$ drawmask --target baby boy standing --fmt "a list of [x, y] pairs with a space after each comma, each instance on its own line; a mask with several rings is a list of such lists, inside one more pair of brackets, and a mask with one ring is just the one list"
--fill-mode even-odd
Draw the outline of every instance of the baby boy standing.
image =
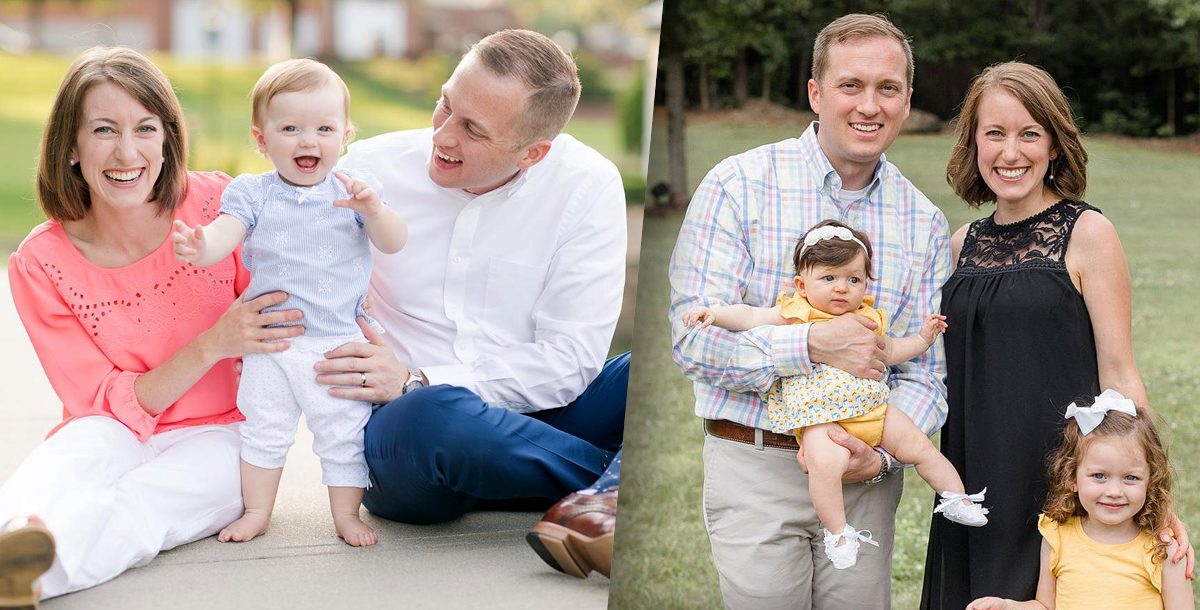
[[320, 457], [337, 533], [351, 546], [374, 545], [376, 533], [359, 518], [359, 506], [369, 478], [363, 451], [363, 431], [372, 409], [369, 402], [332, 397], [315, 380], [314, 363], [324, 359], [324, 353], [349, 341], [365, 341], [358, 323], [371, 272], [371, 255], [366, 237], [383, 253], [399, 252], [408, 237], [404, 220], [382, 202], [379, 185], [368, 174], [331, 171], [352, 131], [348, 117], [349, 93], [341, 79], [328, 67], [310, 59], [296, 59], [271, 66], [260, 78], [253, 91], [253, 135], [260, 151], [269, 157], [276, 170], [262, 174], [238, 176], [224, 191], [220, 216], [205, 227], [190, 228], [176, 221], [176, 257], [203, 266], [224, 258], [245, 239], [244, 261], [252, 276], [246, 298], [281, 290], [290, 296], [278, 309], [300, 309], [306, 334], [280, 346], [280, 352], [245, 355], [237, 404], [247, 418], [242, 427], [241, 475], [245, 514], [218, 534], [221, 541], [244, 541], [266, 532], [288, 449], [292, 443], [301, 409], [314, 436], [314, 450]]

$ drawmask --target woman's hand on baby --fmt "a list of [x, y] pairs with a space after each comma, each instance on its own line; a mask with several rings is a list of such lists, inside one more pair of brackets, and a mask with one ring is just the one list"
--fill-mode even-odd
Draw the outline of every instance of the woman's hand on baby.
[[352, 209], [365, 216], [372, 216], [382, 211], [384, 206], [377, 192], [364, 181], [356, 178], [352, 178], [340, 172], [335, 171], [334, 175], [344, 185], [351, 198], [335, 200], [332, 202], [334, 206]]
[[272, 326], [286, 322], [296, 322], [304, 317], [299, 309], [278, 310], [264, 313], [263, 309], [285, 302], [289, 296], [283, 292], [271, 292], [245, 302], [240, 298], [235, 301], [211, 328], [200, 335], [201, 347], [207, 358], [214, 362], [222, 359], [238, 357], [248, 353], [279, 352], [289, 348], [286, 339], [302, 335], [305, 329], [302, 325]]
[[201, 224], [193, 228], [179, 220], [174, 220], [172, 238], [174, 245], [174, 253], [177, 260], [188, 263], [194, 263], [203, 256], [206, 246]]
[[683, 317], [683, 322], [686, 327], [694, 327], [707, 328], [713, 323], [715, 316], [714, 312], [710, 308], [702, 306], [695, 306], [688, 310]]
[[948, 327], [946, 320], [946, 316], [939, 314], [930, 314], [925, 321], [919, 333], [921, 337], [925, 340], [927, 344], [932, 345], [940, 334], [944, 333]]

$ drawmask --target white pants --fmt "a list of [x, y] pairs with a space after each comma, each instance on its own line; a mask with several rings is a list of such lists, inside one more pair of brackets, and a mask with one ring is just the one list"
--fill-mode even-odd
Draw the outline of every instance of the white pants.
[[98, 585], [130, 569], [148, 564], [159, 552], [213, 535], [241, 515], [243, 508], [240, 490], [238, 424], [189, 427], [156, 435], [141, 443], [125, 425], [111, 418], [96, 416], [71, 421], [35, 449], [0, 488], [0, 524], [11, 517], [33, 514], [42, 518], [56, 538], [56, 560], [42, 579], [44, 599]]
[[324, 358], [324, 353], [347, 342], [364, 339], [359, 337], [300, 337], [290, 340], [290, 348], [282, 352], [247, 354], [243, 359], [242, 379], [239, 387], [238, 404], [246, 419], [241, 431], [243, 445], [241, 456], [247, 463], [263, 468], [280, 468], [284, 466], [288, 450], [294, 441], [300, 413], [304, 413], [308, 426], [314, 437], [313, 450], [320, 458], [322, 467], [322, 483], [327, 486], [367, 488], [368, 471], [364, 454], [364, 429], [372, 411], [372, 404], [366, 401], [337, 398], [329, 395], [329, 387], [316, 383], [314, 364]]
[[732, 609], [887, 609], [890, 605], [891, 563], [896, 511], [903, 485], [903, 476], [893, 474], [876, 485], [848, 484], [843, 486], [847, 522], [857, 529], [868, 529], [880, 546], [861, 545], [856, 566], [843, 570], [835, 569], [825, 555], [821, 526], [810, 499], [807, 478], [796, 462], [796, 450], [764, 448], [706, 435], [703, 454], [705, 471], [703, 497], [705, 518], [725, 606]]

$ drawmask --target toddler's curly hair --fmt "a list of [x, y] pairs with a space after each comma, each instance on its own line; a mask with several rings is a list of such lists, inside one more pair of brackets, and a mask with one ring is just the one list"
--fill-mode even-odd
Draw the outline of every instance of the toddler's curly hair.
[[1087, 450], [1096, 440], [1105, 438], [1134, 439], [1143, 450], [1148, 469], [1147, 492], [1144, 507], [1132, 518], [1136, 525], [1155, 539], [1154, 556], [1158, 561], [1165, 559], [1167, 544], [1158, 539], [1158, 533], [1167, 528], [1172, 512], [1172, 487], [1173, 473], [1166, 448], [1157, 430], [1151, 414], [1138, 407], [1136, 417], [1117, 411], [1108, 411], [1100, 425], [1085, 436], [1075, 420], [1067, 420], [1063, 430], [1062, 443], [1048, 458], [1048, 476], [1049, 486], [1044, 512], [1046, 516], [1061, 524], [1071, 517], [1087, 515], [1071, 485], [1076, 479], [1078, 467]]

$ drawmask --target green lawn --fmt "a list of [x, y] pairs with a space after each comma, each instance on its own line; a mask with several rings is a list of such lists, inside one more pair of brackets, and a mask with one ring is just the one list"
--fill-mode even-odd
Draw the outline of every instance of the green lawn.
[[[667, 266], [682, 216], [647, 217], [644, 225], [631, 388], [625, 439], [625, 467], [610, 608], [701, 608], [722, 605], [701, 514], [701, 426], [694, 414], [691, 385], [672, 363], [666, 317], [668, 298]], [[1132, 145], [1090, 139], [1085, 142], [1090, 153], [1088, 201], [1102, 209], [1118, 229], [1132, 269], [1135, 355], [1152, 404], [1169, 424], [1173, 459], [1178, 473], [1176, 493], [1180, 515], [1196, 535], [1200, 530], [1200, 476], [1191, 466], [1200, 460], [1200, 416], [1195, 414], [1194, 399], [1200, 392], [1200, 349], [1197, 332], [1170, 325], [1170, 320], [1185, 320], [1189, 304], [1200, 300], [1200, 260], [1193, 241], [1200, 232], [1200, 200], [1193, 185], [1200, 172], [1200, 156], [1149, 151]], [[893, 606], [901, 610], [918, 607], [932, 492], [910, 471], [897, 519], [897, 541], [894, 556]], [[903, 136], [887, 154], [921, 190], [946, 212], [953, 229], [992, 210], [972, 210], [957, 200], [944, 182], [944, 165], [953, 140], [947, 136]], [[740, 127], [702, 123], [689, 127], [689, 180], [694, 187], [718, 159], [791, 133], [798, 135], [804, 126]], [[650, 176], [660, 176], [666, 161], [660, 146], [652, 149]]]
[[[32, 192], [40, 138], [57, 88], [72, 59], [41, 55], [19, 56], [0, 54], [0, 73], [5, 75], [4, 93], [0, 94], [0, 131], [6, 138], [0, 150], [0, 252], [12, 251], [30, 228], [44, 219]], [[161, 54], [153, 58], [169, 77], [183, 105], [190, 133], [190, 168], [221, 171], [231, 174], [266, 171], [271, 166], [254, 149], [249, 137], [250, 89], [266, 66], [262, 63], [226, 64], [183, 62]], [[352, 93], [352, 116], [359, 140], [392, 130], [427, 127], [438, 91], [455, 64], [450, 58], [429, 57], [413, 61], [379, 61], [334, 66], [346, 81]], [[614, 161], [623, 172], [631, 198], [640, 203], [644, 186], [637, 155], [623, 151], [614, 111], [610, 109], [590, 109], [571, 121], [566, 130]]]

